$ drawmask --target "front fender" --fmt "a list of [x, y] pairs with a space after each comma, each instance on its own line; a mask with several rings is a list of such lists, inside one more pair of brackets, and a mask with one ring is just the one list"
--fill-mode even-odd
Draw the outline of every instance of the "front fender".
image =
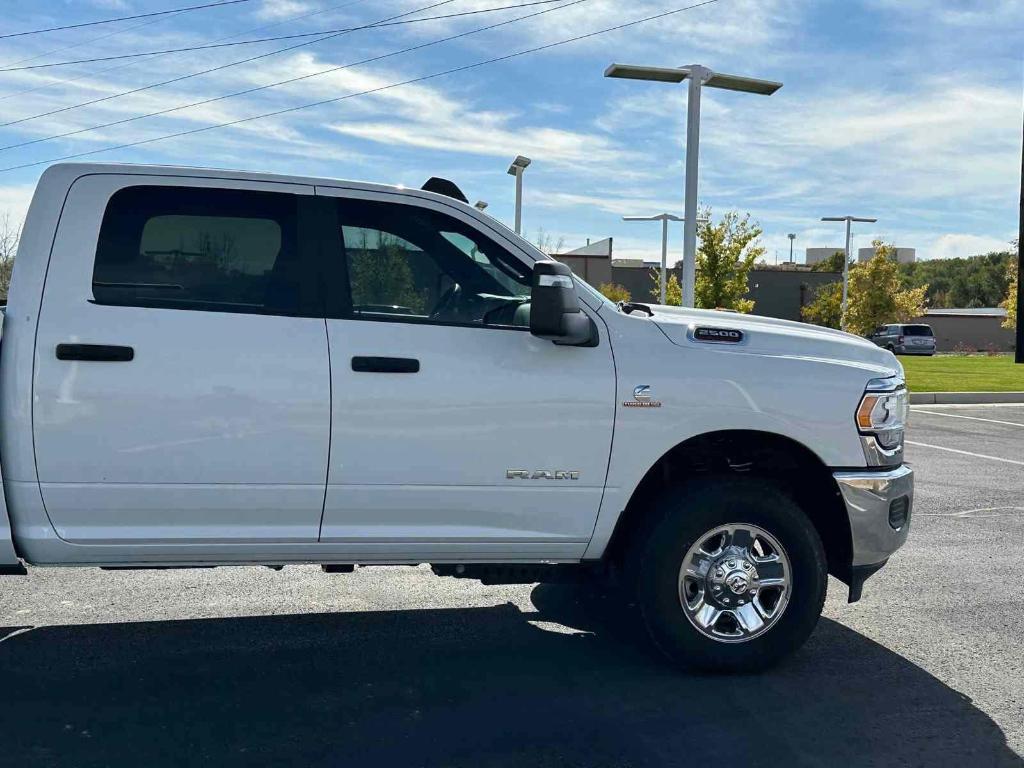
[[[761, 432], [785, 437], [807, 448], [827, 468], [865, 467], [865, 458], [854, 418], [867, 381], [879, 375], [877, 367], [848, 360], [832, 360], [749, 350], [740, 355], [720, 345], [708, 344], [683, 347], [671, 342], [651, 320], [617, 313], [606, 318], [618, 376], [615, 430], [606, 488], [586, 558], [601, 557], [623, 510], [650, 468], [676, 446], [700, 435], [732, 430]], [[645, 386], [646, 405], [632, 405], [634, 388]]]

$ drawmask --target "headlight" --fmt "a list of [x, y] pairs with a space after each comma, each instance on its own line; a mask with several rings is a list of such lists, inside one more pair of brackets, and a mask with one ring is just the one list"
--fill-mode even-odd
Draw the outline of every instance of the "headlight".
[[[874, 379], [869, 382], [856, 413], [857, 427], [861, 434], [873, 439], [885, 454], [886, 461], [879, 461], [883, 457], [868, 455], [869, 463], [897, 463], [902, 460], [901, 456], [908, 411], [908, 395], [903, 379], [894, 377], [887, 379]], [[867, 453], [868, 447], [866, 442], [865, 447]]]

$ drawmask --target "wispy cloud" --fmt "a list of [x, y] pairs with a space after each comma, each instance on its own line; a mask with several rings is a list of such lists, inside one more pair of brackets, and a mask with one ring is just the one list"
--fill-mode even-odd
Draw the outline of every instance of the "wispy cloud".
[[256, 14], [257, 19], [276, 21], [311, 11], [316, 5], [302, 0], [262, 0]]
[[963, 28], [980, 28], [991, 27], [995, 24], [1012, 23], [1024, 24], [1024, 6], [1017, 0], [971, 0], [967, 2], [945, 3], [936, 3], [929, 0], [869, 0], [868, 4], [882, 10], [914, 21], [919, 24], [938, 23], [944, 26]]

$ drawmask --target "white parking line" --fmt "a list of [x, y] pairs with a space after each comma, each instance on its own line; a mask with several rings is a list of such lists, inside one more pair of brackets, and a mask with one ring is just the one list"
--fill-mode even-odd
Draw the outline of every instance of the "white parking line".
[[1003, 513], [1007, 512], [1014, 515], [1018, 513], [1024, 512], [1024, 507], [1014, 506], [1004, 506], [1000, 507], [989, 507], [965, 510], [956, 512], [946, 513], [948, 512], [936, 513], [920, 512], [915, 510], [914, 514], [919, 516], [955, 517], [958, 518], [987, 518], [1011, 516]]
[[911, 410], [916, 410], [921, 407], [939, 410], [950, 410], [977, 409], [984, 410], [1006, 408], [1024, 408], [1024, 402], [1008, 402], [1004, 403], [947, 403], [915, 404], [911, 405]]
[[912, 412], [917, 413], [963, 419], [994, 423], [1013, 426], [1024, 427], [1024, 423], [1008, 421], [972, 416], [916, 409]]
[[1024, 466], [1024, 461], [1014, 460], [982, 454], [941, 446], [913, 441], [907, 440], [906, 443], [911, 445], [945, 451], [977, 458], [986, 459], [1015, 465]]

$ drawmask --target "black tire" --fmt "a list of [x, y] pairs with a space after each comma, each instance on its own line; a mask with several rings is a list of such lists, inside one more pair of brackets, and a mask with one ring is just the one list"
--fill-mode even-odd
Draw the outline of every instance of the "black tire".
[[[629, 550], [627, 567], [633, 572], [632, 584], [647, 629], [656, 646], [672, 661], [681, 667], [706, 671], [735, 672], [764, 670], [799, 648], [815, 628], [825, 600], [827, 585], [827, 566], [823, 545], [812, 523], [792, 499], [766, 479], [725, 476], [696, 481], [663, 494], [657, 503], [653, 522]], [[743, 642], [723, 642], [703, 635], [691, 622], [682, 608], [679, 593], [679, 575], [683, 559], [699, 537], [726, 523], [754, 524], [776, 538], [787, 554], [791, 565], [791, 589], [789, 600], [779, 618], [766, 631]]]

